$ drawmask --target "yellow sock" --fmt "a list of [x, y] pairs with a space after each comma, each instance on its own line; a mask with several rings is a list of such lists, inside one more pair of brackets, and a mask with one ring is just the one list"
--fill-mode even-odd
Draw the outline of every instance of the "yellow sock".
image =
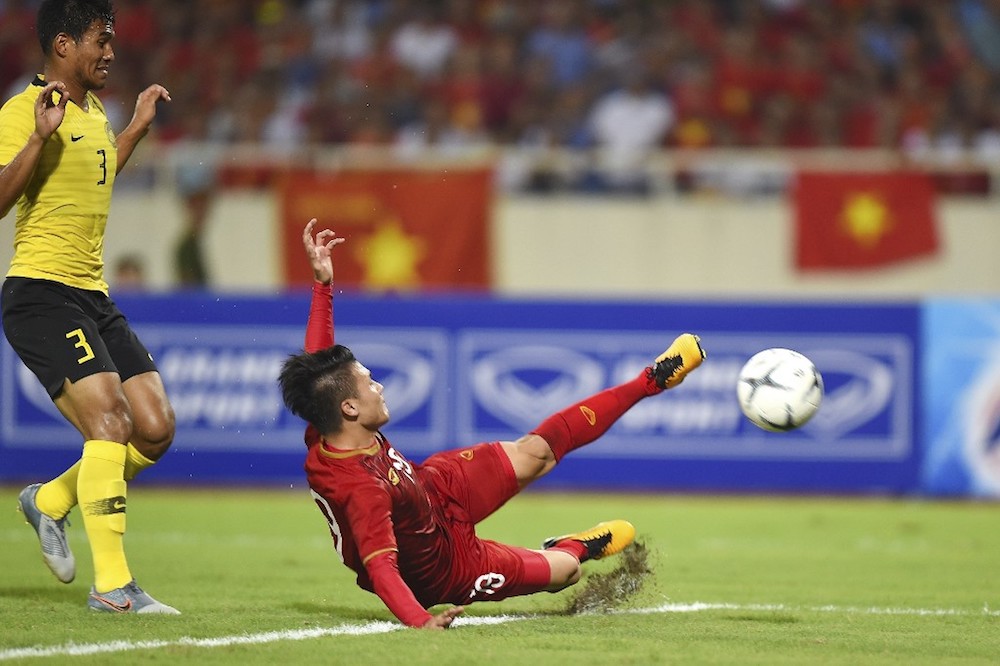
[[139, 472], [153, 465], [156, 461], [148, 458], [141, 453], [132, 443], [128, 443], [126, 449], [126, 457], [124, 471], [124, 480], [127, 482], [133, 480]]
[[[36, 504], [41, 512], [50, 517], [58, 520], [66, 515], [77, 503], [77, 493], [78, 477], [81, 461], [77, 462], [58, 477], [44, 484], [40, 487], [36, 496]], [[157, 462], [145, 456], [132, 444], [128, 443], [126, 450], [126, 457], [123, 477], [126, 482], [133, 480], [139, 473]]]
[[91, 548], [95, 574], [95, 588], [97, 592], [105, 592], [126, 585], [132, 578], [125, 556], [123, 544], [123, 535], [125, 531], [126, 483], [123, 477], [126, 455], [126, 445], [105, 440], [90, 440], [85, 442], [78, 477], [78, 497], [85, 528]]
[[39, 489], [35, 500], [39, 510], [48, 516], [57, 520], [65, 516], [77, 503], [77, 494], [78, 476], [81, 465], [81, 460], [76, 463], [54, 479], [42, 485]]

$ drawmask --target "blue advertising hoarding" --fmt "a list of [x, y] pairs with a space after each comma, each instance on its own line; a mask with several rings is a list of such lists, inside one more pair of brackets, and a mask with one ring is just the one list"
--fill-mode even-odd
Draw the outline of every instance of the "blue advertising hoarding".
[[[417, 461], [435, 451], [489, 440], [516, 439], [550, 414], [612, 384], [636, 375], [680, 333], [691, 330], [701, 336], [710, 358], [677, 389], [639, 403], [599, 441], [572, 454], [539, 486], [588, 489], [904, 493], [916, 490], [919, 474], [915, 410], [921, 328], [916, 304], [621, 302], [517, 300], [467, 296], [371, 297], [339, 294], [335, 305], [337, 341], [349, 346], [383, 384], [393, 419], [384, 431], [396, 447]], [[275, 380], [283, 358], [301, 348], [309, 296], [300, 292], [266, 299], [209, 295], [124, 296], [117, 299], [157, 361], [177, 415], [178, 432], [170, 453], [141, 478], [164, 483], [302, 484], [303, 424], [283, 409]], [[79, 455], [80, 437], [62, 420], [39, 385], [4, 342], [0, 360], [0, 480], [47, 479]], [[826, 393], [820, 413], [802, 430], [780, 434], [762, 432], [741, 416], [735, 397], [736, 376], [743, 362], [759, 349], [775, 346], [794, 348], [811, 357], [824, 377]]]
[[926, 444], [921, 475], [923, 490], [933, 495], [1000, 497], [1000, 299], [934, 299], [925, 304], [925, 336], [929, 342], [923, 365], [922, 413], [925, 422]]

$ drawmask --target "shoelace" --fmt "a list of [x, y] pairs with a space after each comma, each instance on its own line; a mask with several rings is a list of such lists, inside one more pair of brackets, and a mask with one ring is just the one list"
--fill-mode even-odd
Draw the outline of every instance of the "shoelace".
[[[660, 361], [656, 362], [645, 370], [648, 378], [655, 381], [659, 378], [665, 384], [676, 372], [681, 367], [683, 367], [683, 359], [680, 354], [673, 356], [669, 356]], [[666, 368], [668, 371], [661, 376], [663, 377], [658, 377], [660, 368]]]

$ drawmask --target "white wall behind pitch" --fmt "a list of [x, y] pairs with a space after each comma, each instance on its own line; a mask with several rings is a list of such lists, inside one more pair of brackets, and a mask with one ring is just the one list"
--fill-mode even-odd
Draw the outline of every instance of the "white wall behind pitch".
[[[680, 198], [666, 196], [643, 202], [585, 197], [530, 198], [499, 197], [493, 214], [496, 282], [500, 294], [520, 296], [609, 297], [827, 297], [841, 299], [911, 298], [927, 295], [1000, 295], [1000, 270], [996, 257], [1000, 244], [1000, 200], [951, 198], [938, 203], [942, 250], [939, 256], [884, 269], [860, 272], [801, 274], [793, 266], [793, 229], [790, 207], [780, 199], [740, 200], [720, 198]], [[266, 293], [280, 290], [282, 270], [275, 198], [268, 193], [234, 191], [220, 195], [211, 212], [205, 243], [215, 287], [224, 291]], [[104, 257], [109, 268], [122, 254], [137, 253], [145, 259], [150, 287], [166, 291], [174, 286], [171, 252], [182, 226], [182, 208], [174, 192], [166, 187], [147, 192], [121, 188], [114, 195]], [[0, 262], [5, 268], [12, 254], [13, 214], [0, 221]]]

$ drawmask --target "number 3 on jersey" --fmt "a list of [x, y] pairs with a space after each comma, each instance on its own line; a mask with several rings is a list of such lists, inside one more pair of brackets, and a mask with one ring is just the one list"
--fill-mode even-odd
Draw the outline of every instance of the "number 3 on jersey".
[[79, 365], [96, 358], [90, 345], [87, 341], [84, 332], [78, 328], [66, 334], [66, 339], [76, 339], [74, 347], [82, 350], [83, 352], [81, 356], [76, 360]]
[[102, 185], [106, 184], [107, 180], [107, 157], [105, 149], [100, 149], [96, 152], [101, 158], [100, 167], [102, 172], [102, 176], [100, 180], [95, 184]]

